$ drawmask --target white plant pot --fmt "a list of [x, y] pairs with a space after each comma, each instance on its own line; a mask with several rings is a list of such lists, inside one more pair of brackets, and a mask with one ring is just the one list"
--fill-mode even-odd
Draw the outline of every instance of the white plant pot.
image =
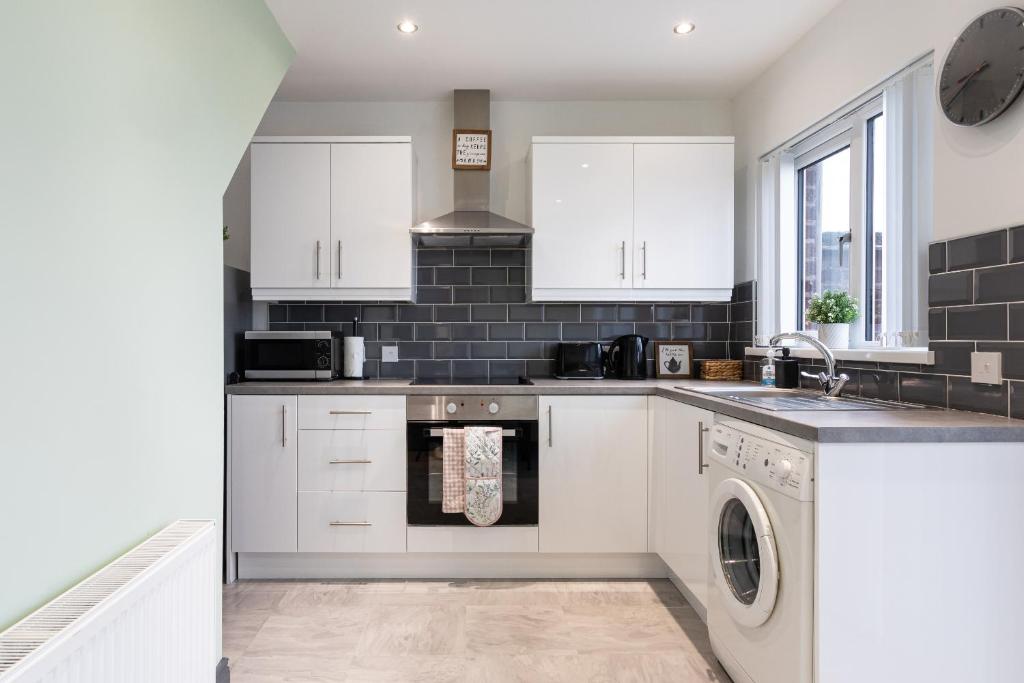
[[850, 325], [847, 323], [831, 323], [827, 324], [818, 324], [818, 339], [827, 347], [831, 349], [845, 350], [849, 348], [850, 332]]

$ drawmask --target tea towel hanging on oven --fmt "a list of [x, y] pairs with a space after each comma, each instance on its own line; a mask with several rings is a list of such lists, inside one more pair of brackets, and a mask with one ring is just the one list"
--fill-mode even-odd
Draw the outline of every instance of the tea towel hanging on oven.
[[444, 428], [443, 433], [442, 458], [442, 513], [465, 513], [466, 493], [465, 468], [466, 452], [463, 428]]
[[465, 515], [470, 522], [478, 526], [488, 526], [496, 523], [502, 514], [503, 506], [502, 477], [502, 428], [474, 426], [464, 428], [465, 454]]

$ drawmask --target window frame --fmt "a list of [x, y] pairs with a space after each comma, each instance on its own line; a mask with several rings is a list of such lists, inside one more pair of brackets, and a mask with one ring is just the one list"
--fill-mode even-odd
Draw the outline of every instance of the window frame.
[[[857, 107], [786, 150], [787, 160], [780, 172], [792, 175], [790, 181], [793, 192], [783, 197], [784, 202], [791, 203], [789, 207], [782, 207], [782, 215], [791, 214], [792, 220], [780, 222], [779, 252], [796, 244], [797, 277], [784, 284], [779, 277], [780, 315], [781, 331], [788, 329], [805, 330], [801, 298], [803, 269], [801, 236], [803, 211], [801, 171], [848, 148], [850, 152], [850, 239], [843, 254], [849, 259], [850, 276], [849, 291], [860, 303], [860, 314], [857, 321], [851, 324], [851, 348], [876, 348], [881, 346], [880, 340], [870, 340], [866, 338], [868, 308], [867, 271], [868, 228], [871, 222], [869, 204], [872, 194], [867, 175], [870, 152], [868, 141], [868, 122], [885, 113], [883, 93], [879, 92]], [[888, 329], [885, 322], [888, 311], [886, 306], [883, 310], [883, 329]]]

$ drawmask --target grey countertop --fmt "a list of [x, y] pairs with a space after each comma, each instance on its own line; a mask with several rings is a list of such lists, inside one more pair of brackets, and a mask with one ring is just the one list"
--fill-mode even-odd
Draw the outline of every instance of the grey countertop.
[[710, 387], [719, 390], [734, 387], [751, 388], [751, 383], [708, 382], [700, 380], [621, 381], [617, 380], [578, 381], [535, 378], [533, 385], [490, 386], [484, 385], [458, 385], [450, 386], [410, 385], [409, 380], [250, 382], [226, 386], [228, 395], [429, 395], [438, 393], [468, 395], [654, 395], [681, 402], [819, 443], [972, 442], [1024, 442], [1024, 421], [968, 412], [938, 409], [883, 411], [770, 411], [733, 402], [701, 391]]

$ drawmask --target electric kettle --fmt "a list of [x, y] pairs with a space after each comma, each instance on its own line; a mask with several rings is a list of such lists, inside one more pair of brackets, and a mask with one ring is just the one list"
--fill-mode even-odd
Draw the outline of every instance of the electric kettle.
[[646, 352], [649, 339], [639, 335], [624, 335], [615, 340], [610, 346], [606, 355], [606, 376], [626, 380], [640, 380], [648, 378]]

